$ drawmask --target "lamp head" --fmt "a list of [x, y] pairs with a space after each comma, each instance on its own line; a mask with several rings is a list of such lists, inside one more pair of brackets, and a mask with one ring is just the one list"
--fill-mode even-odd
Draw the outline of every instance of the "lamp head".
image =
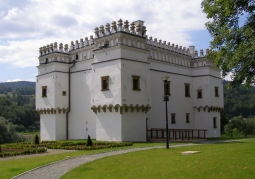
[[167, 76], [162, 76], [161, 78], [164, 80], [162, 81], [166, 81], [171, 77]]

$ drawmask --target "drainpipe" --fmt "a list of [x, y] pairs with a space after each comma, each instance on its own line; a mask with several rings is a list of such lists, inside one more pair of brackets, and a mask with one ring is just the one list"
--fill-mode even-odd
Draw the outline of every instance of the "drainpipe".
[[71, 104], [70, 106], [71, 102], [71, 84], [70, 86], [71, 79], [71, 75], [70, 77], [71, 73], [70, 72], [72, 67], [74, 67], [74, 66], [77, 61], [75, 60], [73, 60], [73, 64], [69, 69], [69, 71], [68, 76], [69, 74], [68, 80], [69, 88], [68, 86], [69, 91], [68, 100], [68, 109], [66, 113], [66, 140], [69, 140], [69, 115], [68, 115], [71, 110]]

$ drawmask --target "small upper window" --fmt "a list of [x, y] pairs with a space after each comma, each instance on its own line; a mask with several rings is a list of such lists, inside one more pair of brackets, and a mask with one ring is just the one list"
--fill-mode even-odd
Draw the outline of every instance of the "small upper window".
[[66, 91], [62, 91], [62, 96], [66, 96]]
[[133, 90], [140, 91], [141, 90], [140, 87], [140, 76], [138, 76], [132, 75], [133, 81]]
[[219, 92], [218, 87], [215, 87], [215, 97], [219, 97]]
[[101, 90], [104, 91], [109, 90], [109, 76], [105, 76], [101, 77]]
[[190, 97], [190, 84], [186, 84], [185, 82], [185, 97]]
[[202, 98], [202, 90], [197, 90], [197, 98]]
[[47, 86], [42, 86], [42, 97], [47, 97]]

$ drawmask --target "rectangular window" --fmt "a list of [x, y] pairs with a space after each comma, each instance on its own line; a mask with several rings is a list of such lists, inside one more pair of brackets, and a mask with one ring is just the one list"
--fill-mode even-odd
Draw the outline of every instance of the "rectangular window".
[[187, 113], [186, 114], [186, 123], [190, 123], [189, 115], [191, 114]]
[[42, 97], [47, 97], [47, 86], [42, 86]]
[[66, 91], [62, 91], [62, 96], [66, 96]]
[[217, 117], [213, 117], [213, 128], [217, 128]]
[[133, 90], [140, 91], [141, 90], [140, 87], [140, 76], [138, 76], [132, 75], [133, 81]]
[[109, 90], [109, 76], [102, 76], [101, 79], [101, 91], [104, 91]]
[[219, 97], [219, 92], [218, 87], [215, 87], [215, 97]]
[[171, 113], [171, 123], [174, 124], [176, 123], [176, 114], [175, 113]]
[[186, 84], [185, 82], [185, 97], [190, 97], [190, 84]]
[[170, 81], [167, 81], [166, 84], [166, 86], [164, 90], [164, 95], [170, 95]]
[[202, 90], [197, 90], [197, 98], [202, 98]]

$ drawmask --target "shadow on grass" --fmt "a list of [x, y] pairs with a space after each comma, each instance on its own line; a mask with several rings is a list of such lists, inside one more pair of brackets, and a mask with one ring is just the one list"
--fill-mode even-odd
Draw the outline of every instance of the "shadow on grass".
[[222, 142], [214, 143], [215, 144], [227, 144], [240, 143], [245, 143], [241, 141], [220, 141]]

